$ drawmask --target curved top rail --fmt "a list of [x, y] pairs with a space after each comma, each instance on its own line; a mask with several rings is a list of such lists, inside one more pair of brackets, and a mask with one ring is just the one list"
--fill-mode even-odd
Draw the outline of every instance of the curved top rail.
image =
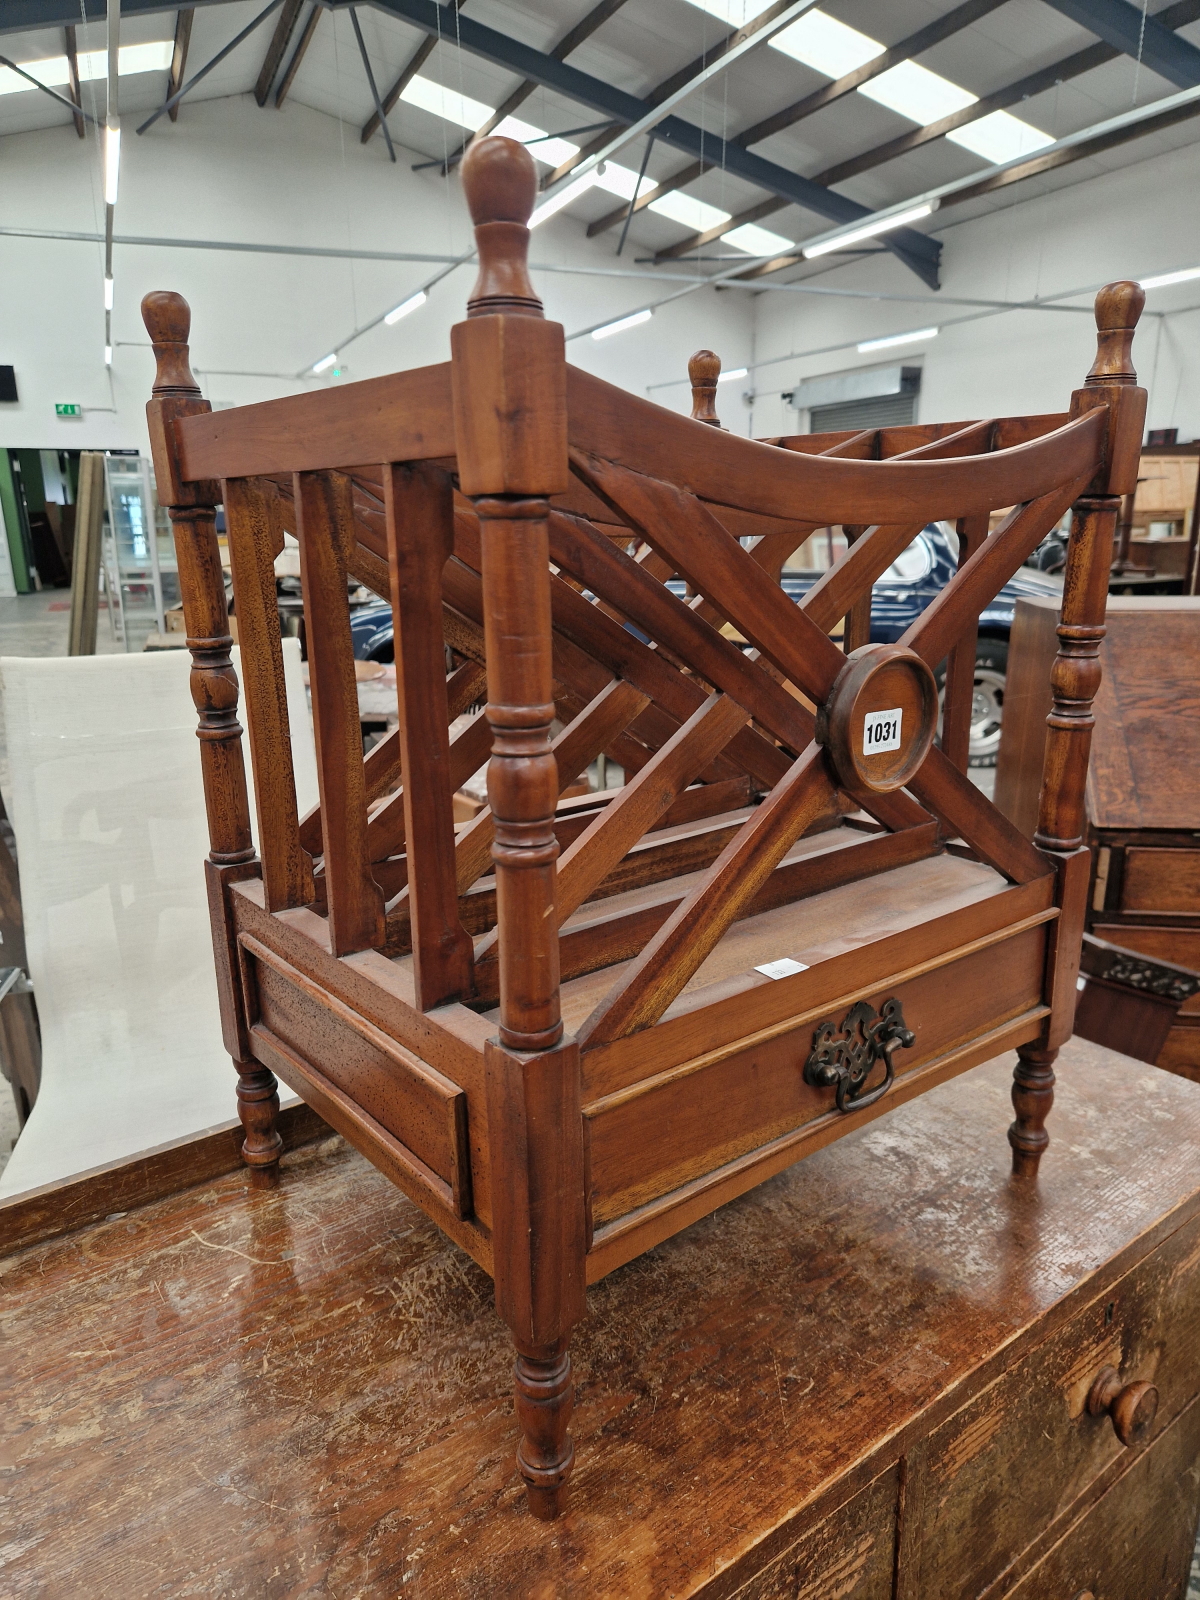
[[977, 514], [1035, 498], [1098, 469], [1103, 461], [1108, 412], [1098, 408], [1037, 439], [1004, 450], [952, 459], [865, 461], [799, 453], [726, 433], [671, 412], [568, 365], [568, 425], [570, 442], [623, 467], [673, 484], [715, 504], [820, 524], [847, 522], [919, 522]]

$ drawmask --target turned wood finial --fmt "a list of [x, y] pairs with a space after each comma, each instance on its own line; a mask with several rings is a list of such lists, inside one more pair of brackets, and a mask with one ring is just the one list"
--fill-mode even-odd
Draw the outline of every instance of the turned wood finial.
[[510, 138], [491, 135], [472, 140], [462, 163], [462, 179], [473, 222], [480, 263], [479, 275], [468, 302], [468, 317], [502, 314], [542, 317], [544, 310], [529, 277], [527, 264], [529, 237], [528, 221], [537, 197], [537, 176], [533, 160], [525, 146]]
[[143, 321], [153, 343], [157, 364], [156, 377], [152, 392], [154, 396], [175, 395], [199, 396], [201, 392], [190, 369], [188, 339], [190, 328], [190, 307], [182, 295], [169, 291], [153, 291], [144, 297], [141, 304]]
[[715, 407], [716, 390], [721, 370], [721, 359], [711, 350], [703, 349], [694, 354], [689, 360], [688, 369], [692, 390], [692, 418], [718, 428], [722, 426]]
[[1088, 384], [1136, 385], [1136, 374], [1132, 361], [1132, 339], [1145, 302], [1145, 294], [1140, 284], [1134, 281], [1125, 280], [1108, 284], [1096, 294], [1095, 315], [1097, 330], [1097, 355], [1088, 374]]

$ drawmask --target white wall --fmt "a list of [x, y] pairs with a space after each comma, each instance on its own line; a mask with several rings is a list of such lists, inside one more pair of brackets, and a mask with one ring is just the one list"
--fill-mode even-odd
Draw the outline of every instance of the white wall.
[[[371, 262], [137, 246], [115, 247], [114, 367], [110, 381], [103, 364], [102, 244], [0, 237], [0, 361], [15, 365], [21, 400], [0, 408], [0, 447], [77, 448], [146, 447], [144, 412], [154, 368], [137, 306], [147, 290], [170, 287], [184, 294], [193, 310], [192, 354], [206, 395], [215, 402], [242, 404], [337, 381], [289, 378], [335, 347], [354, 328], [396, 305], [437, 270], [436, 264]], [[262, 111], [246, 96], [185, 105], [177, 125], [163, 119], [140, 140], [130, 128], [124, 137], [116, 233], [178, 239], [266, 242], [352, 249], [460, 254], [471, 246], [470, 226], [457, 179], [410, 172], [417, 156], [398, 147], [393, 167], [379, 138], [364, 148], [352, 128], [299, 104]], [[598, 343], [588, 337], [568, 345], [569, 360], [636, 393], [663, 376], [684, 372], [694, 349], [712, 342], [733, 366], [750, 360], [754, 313], [751, 297], [702, 291], [658, 312], [651, 323]], [[95, 232], [104, 229], [99, 162], [93, 141], [79, 142], [70, 125], [0, 140], [0, 174], [5, 226]], [[379, 327], [345, 349], [346, 382], [449, 358], [449, 328], [463, 317], [475, 270], [463, 266], [432, 290], [428, 304], [393, 328]], [[624, 314], [669, 291], [655, 282], [534, 272], [549, 317], [564, 324], [567, 334]], [[615, 236], [588, 243], [578, 220], [553, 218], [534, 231], [531, 258], [553, 264], [630, 265], [632, 251], [614, 261]], [[86, 408], [82, 421], [55, 418], [55, 402], [78, 402]], [[683, 411], [691, 405], [683, 387], [664, 401]], [[740, 428], [747, 428], [750, 414], [738, 403]], [[233, 371], [283, 376], [235, 377]]]
[[[733, 381], [719, 391], [725, 425], [764, 436], [796, 428], [796, 414], [778, 399], [797, 379], [892, 359], [923, 360], [922, 421], [1063, 408], [1088, 369], [1094, 344], [1090, 315], [1025, 311], [951, 325], [970, 310], [945, 304], [946, 295], [1018, 298], [1200, 263], [1200, 146], [1194, 144], [1048, 195], [1022, 199], [1018, 189], [998, 195], [996, 212], [960, 225], [945, 211], [942, 296], [932, 296], [889, 255], [832, 271], [818, 283], [918, 296], [912, 303], [825, 298], [790, 293], [698, 292], [660, 310], [651, 323], [599, 343], [585, 337], [567, 346], [570, 361], [680, 411], [690, 404], [683, 378], [691, 351], [711, 344], [727, 367], [938, 322], [943, 332], [927, 345], [859, 357], [852, 349], [757, 368], [753, 415], [740, 400], [749, 383]], [[0, 447], [145, 447], [143, 411], [153, 372], [137, 305], [148, 288], [177, 288], [193, 306], [193, 357], [206, 393], [215, 402], [241, 404], [336, 381], [293, 378], [360, 324], [396, 304], [436, 270], [435, 265], [117, 246], [112, 385], [103, 365], [102, 246], [0, 236], [0, 360], [16, 366], [21, 402], [0, 407]], [[411, 172], [411, 152], [392, 167], [380, 139], [362, 148], [355, 128], [298, 103], [263, 111], [244, 96], [184, 105], [179, 123], [125, 136], [117, 233], [184, 239], [272, 242], [365, 250], [461, 253], [471, 234], [458, 180]], [[0, 139], [5, 226], [98, 232], [104, 224], [97, 152], [68, 126]], [[1200, 313], [1144, 319], [1134, 350], [1142, 380], [1151, 390], [1149, 427], [1178, 426], [1182, 440], [1200, 435]], [[463, 267], [433, 289], [427, 305], [392, 329], [380, 327], [345, 349], [346, 381], [447, 358], [450, 326], [463, 316], [474, 270]], [[572, 333], [670, 292], [666, 282], [534, 271], [548, 314]], [[614, 268], [614, 235], [588, 243], [579, 219], [556, 217], [534, 232], [534, 262]], [[1151, 293], [1148, 314], [1200, 302], [1200, 282]], [[76, 401], [88, 408], [82, 421], [54, 418], [55, 401]]]
[[[918, 420], [943, 421], [1066, 409], [1072, 389], [1081, 386], [1095, 351], [1094, 323], [1089, 313], [1014, 312], [950, 326], [953, 319], [971, 315], [971, 307], [939, 305], [936, 294], [921, 303], [843, 300], [775, 293], [758, 296], [756, 339], [758, 359], [940, 323], [937, 339], [859, 357], [853, 349], [762, 367], [755, 375], [754, 433], [764, 435], [796, 430], [796, 413], [778, 398], [799, 379], [894, 359], [924, 361]], [[941, 295], [1019, 300], [1127, 277], [1140, 278], [1200, 263], [1200, 208], [1185, 198], [1200, 193], [1200, 145], [1194, 144], [1053, 193], [1023, 200], [1010, 190], [1002, 210], [953, 227], [954, 210], [946, 209]], [[1178, 427], [1180, 441], [1200, 436], [1200, 312], [1155, 317], [1200, 302], [1200, 280], [1151, 292], [1133, 349], [1140, 382], [1150, 390], [1148, 428]], [[888, 255], [838, 270], [817, 281], [841, 287], [925, 295], [917, 280]], [[1090, 294], [1071, 303], [1088, 307]]]

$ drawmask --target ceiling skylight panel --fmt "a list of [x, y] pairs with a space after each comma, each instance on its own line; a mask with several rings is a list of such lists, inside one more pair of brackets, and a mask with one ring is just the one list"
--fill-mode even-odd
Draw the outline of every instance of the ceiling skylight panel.
[[[170, 66], [173, 49], [171, 40], [122, 46], [118, 54], [118, 69], [121, 76], [144, 72], [166, 70]], [[40, 60], [19, 63], [23, 69], [45, 86], [58, 88], [69, 83], [68, 63], [65, 55]], [[107, 51], [82, 52], [77, 59], [81, 81], [97, 81], [107, 77]], [[0, 67], [0, 95], [34, 90], [29, 81], [7, 68]]]
[[555, 168], [577, 154], [580, 147], [570, 141], [555, 137], [546, 137], [545, 131], [511, 115], [504, 118], [494, 130], [496, 135], [512, 138], [528, 145], [530, 153], [536, 161]]
[[[142, 72], [166, 70], [170, 67], [173, 53], [173, 41], [168, 40], [121, 46], [118, 51], [118, 69], [120, 76]], [[80, 80], [99, 80], [107, 77], [107, 50], [82, 53], [77, 57]]]
[[404, 89], [400, 98], [408, 103], [473, 132], [493, 115], [495, 108], [433, 82], [419, 75], [414, 75]]
[[971, 151], [991, 163], [998, 164], [1020, 156], [1033, 153], [1054, 142], [1051, 136], [1004, 111], [997, 111], [948, 134], [947, 140]]
[[783, 52], [829, 78], [840, 78], [883, 53], [884, 45], [815, 8], [769, 40], [770, 47]]
[[744, 224], [721, 236], [723, 242], [754, 256], [770, 256], [787, 252], [795, 248], [794, 242], [778, 234], [754, 224]]
[[687, 0], [691, 5], [711, 16], [738, 29], [764, 12], [773, 0]]
[[909, 60], [900, 63], [861, 87], [857, 92], [922, 126], [939, 120], [976, 102], [977, 96], [913, 61]]
[[679, 191], [672, 191], [661, 198], [650, 202], [649, 209], [695, 231], [705, 231], [730, 220], [730, 213], [719, 209]]
[[[608, 161], [593, 170], [592, 176], [595, 185], [626, 201], [632, 200], [637, 186], [638, 173], [616, 162]], [[643, 179], [642, 194], [650, 194], [658, 186]]]

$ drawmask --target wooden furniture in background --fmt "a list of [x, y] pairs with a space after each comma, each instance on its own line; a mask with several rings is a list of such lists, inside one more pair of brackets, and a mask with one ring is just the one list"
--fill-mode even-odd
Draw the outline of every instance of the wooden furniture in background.
[[[1079, 991], [1074, 1024], [1076, 1034], [1139, 1060], [1156, 1064], [1176, 1026], [1180, 1024], [1180, 1010], [1200, 989], [1200, 973], [1162, 961], [1153, 961], [1086, 932], [1083, 937]], [[1182, 1075], [1200, 1077], [1200, 1071]]]
[[[1108, 602], [1108, 632], [1100, 647], [1101, 681], [1095, 701], [1096, 721], [1086, 793], [1089, 844], [1094, 854], [1085, 925], [1097, 936], [1151, 961], [1200, 971], [1200, 693], [1195, 665], [1200, 657], [1200, 597], [1112, 598]], [[996, 783], [996, 805], [1028, 837], [1035, 823], [1046, 715], [1051, 703], [1045, 676], [1054, 659], [1057, 611], [1053, 601], [1018, 601], [1010, 645], [1010, 668]], [[1200, 1078], [1200, 995], [1186, 998], [1156, 1062], [1167, 1069]]]
[[[552, 1532], [525, 1516], [509, 1475], [508, 1333], [488, 1304], [489, 1279], [408, 1199], [344, 1145], [285, 1170], [280, 1188], [263, 1195], [228, 1177], [5, 1260], [0, 1368], [15, 1459], [6, 1479], [6, 1588], [14, 1594], [72, 1595], [86, 1571], [91, 1592], [134, 1600], [182, 1588], [250, 1600], [284, 1589], [435, 1600], [735, 1600], [965, 1600], [1001, 1594], [1027, 1600], [1183, 1600], [1200, 1489], [1200, 1089], [1074, 1039], [1063, 1049], [1055, 1147], [1036, 1187], [1010, 1181], [1002, 1135], [1010, 1056], [979, 1068], [801, 1163], [602, 1282], [574, 1344], [584, 1384], [575, 1421], [588, 1493]], [[128, 1209], [115, 1175], [109, 1212]]]
[[[1019, 1048], [1010, 1139], [1017, 1176], [1032, 1179], [1045, 1146], [1057, 1050], [1070, 1035], [1089, 857], [1081, 840], [1091, 705], [1118, 499], [1133, 485], [1145, 403], [1129, 354], [1143, 293], [1135, 283], [1112, 285], [1097, 298], [1098, 354], [1068, 413], [756, 443], [654, 407], [565, 364], [562, 327], [545, 321], [525, 266], [536, 169], [522, 145], [496, 136], [474, 142], [462, 166], [481, 267], [449, 364], [211, 415], [187, 369], [188, 308], [177, 295], [150, 294], [142, 306], [159, 365], [149, 416], [158, 488], [175, 528], [212, 835], [208, 868], [225, 1040], [238, 1068], [248, 1163], [267, 1180], [277, 1159], [275, 1073], [384, 1170], [488, 1272], [515, 1345], [519, 1462], [536, 1515], [555, 1516], [572, 1463], [570, 1335], [585, 1312], [585, 1286], [853, 1127], [1006, 1049]], [[973, 637], [978, 612], [1072, 504], [1075, 519], [1038, 834], [1027, 842], [965, 778], [965, 745], [937, 749], [935, 667]], [[899, 643], [841, 652], [828, 635], [840, 617], [862, 620], [872, 583], [932, 518], [958, 521], [965, 546], [960, 572]], [[291, 781], [272, 566], [287, 524], [299, 537], [321, 805], [300, 816]], [[400, 726], [362, 759], [346, 598], [348, 574], [392, 599]], [[238, 705], [213, 518], [219, 500], [227, 517], [262, 847], [251, 845]], [[861, 528], [850, 551], [796, 606], [778, 586], [778, 564], [817, 525]], [[561, 792], [602, 752], [625, 768], [625, 787], [561, 804]], [[490, 751], [487, 810], [456, 832], [451, 795]], [[451, 742], [447, 724], [477, 696], [486, 670], [488, 713]], [[999, 504], [1015, 510], [988, 536], [986, 514]], [[664, 584], [676, 573], [696, 596], [689, 604]], [[840, 823], [862, 807], [867, 831]]]
[[[1124, 499], [1120, 519], [1115, 568], [1119, 573], [1148, 572], [1160, 577], [1184, 579], [1183, 592], [1197, 593], [1196, 551], [1200, 524], [1200, 441], [1189, 444], [1150, 447], [1142, 452], [1136, 490]], [[1151, 538], [1151, 524], [1171, 524], [1170, 536]]]
[[96, 647], [103, 518], [105, 498], [104, 455], [100, 452], [82, 452], [80, 458], [71, 575], [71, 604], [68, 646], [68, 655], [95, 655]]

